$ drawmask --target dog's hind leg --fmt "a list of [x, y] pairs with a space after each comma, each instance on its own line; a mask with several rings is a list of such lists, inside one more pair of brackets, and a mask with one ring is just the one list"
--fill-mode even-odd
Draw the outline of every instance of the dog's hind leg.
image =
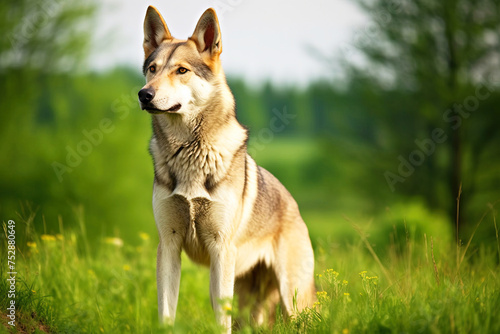
[[295, 313], [295, 311], [300, 311], [306, 307], [312, 307], [316, 299], [316, 291], [314, 283], [314, 256], [306, 225], [303, 223], [302, 219], [298, 220], [283, 230], [275, 246], [276, 257], [275, 270], [278, 281], [281, 298], [285, 313], [289, 316]]
[[274, 324], [276, 307], [280, 300], [280, 296], [276, 277], [274, 271], [263, 263], [258, 263], [254, 268], [244, 275], [236, 279], [235, 286], [235, 293], [238, 298], [239, 318], [237, 321], [237, 327], [240, 328], [249, 322], [252, 324], [260, 326], [270, 325]]

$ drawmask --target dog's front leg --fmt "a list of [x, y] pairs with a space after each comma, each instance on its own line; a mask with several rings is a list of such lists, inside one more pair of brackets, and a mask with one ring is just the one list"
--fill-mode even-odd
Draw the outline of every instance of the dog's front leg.
[[217, 320], [226, 330], [229, 334], [231, 331], [231, 315], [227, 313], [231, 308], [234, 290], [235, 272], [236, 247], [226, 246], [221, 247], [216, 247], [211, 252], [210, 275], [210, 295], [213, 309]]
[[181, 271], [181, 250], [180, 246], [173, 243], [165, 243], [160, 239], [157, 255], [157, 279], [158, 301], [158, 307], [160, 323], [173, 325], [175, 319], [176, 309], [178, 301], [179, 290]]
[[153, 209], [160, 240], [158, 248], [157, 259], [157, 275], [158, 307], [160, 322], [165, 323], [173, 324], [175, 317], [178, 299], [181, 271], [181, 255], [182, 245], [186, 232], [186, 227], [189, 223], [189, 202], [182, 196], [175, 195], [168, 198], [169, 192], [155, 183], [153, 195]]

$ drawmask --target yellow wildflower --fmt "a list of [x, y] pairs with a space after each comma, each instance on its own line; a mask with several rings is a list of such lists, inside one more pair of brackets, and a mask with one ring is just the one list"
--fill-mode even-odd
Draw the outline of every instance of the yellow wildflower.
[[64, 236], [61, 234], [56, 234], [56, 238], [59, 240], [64, 240]]
[[346, 293], [345, 291], [344, 296], [350, 296], [350, 295], [347, 291]]
[[40, 238], [42, 239], [40, 240], [47, 241], [56, 241], [56, 237], [52, 235], [44, 234], [42, 234]]
[[107, 244], [113, 245], [118, 247], [122, 247], [123, 245], [123, 240], [117, 237], [109, 237], [104, 239]]
[[343, 280], [342, 284], [344, 285], [348, 285], [348, 281], [347, 280]]
[[317, 298], [319, 303], [323, 303], [323, 304], [329, 301], [330, 301], [330, 297], [329, 297], [327, 292], [325, 291], [318, 291], [317, 294]]
[[123, 264], [123, 269], [126, 271], [130, 271], [131, 269], [130, 265], [126, 264], [124, 266]]
[[342, 334], [348, 334], [349, 332], [350, 331], [346, 328], [342, 330]]
[[330, 274], [336, 277], [340, 274], [332, 269], [327, 269], [326, 272], [328, 274]]
[[36, 242], [27, 242], [27, 246], [31, 248], [36, 248], [37, 246]]
[[327, 296], [327, 292], [325, 291], [317, 291], [317, 296], [320, 297], [325, 297]]
[[150, 239], [150, 238], [149, 234], [142, 232], [140, 232], [139, 235], [142, 240], [146, 241]]

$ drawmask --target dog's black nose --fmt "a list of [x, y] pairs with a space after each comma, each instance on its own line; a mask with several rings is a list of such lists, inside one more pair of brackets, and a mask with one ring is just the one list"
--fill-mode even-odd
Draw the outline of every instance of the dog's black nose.
[[144, 88], [146, 89], [141, 89], [138, 94], [140, 102], [144, 103], [148, 103], [151, 102], [155, 95], [155, 92], [153, 88]]

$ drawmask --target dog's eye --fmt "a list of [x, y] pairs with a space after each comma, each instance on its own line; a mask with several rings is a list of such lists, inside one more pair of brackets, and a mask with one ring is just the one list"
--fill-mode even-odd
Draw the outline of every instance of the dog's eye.
[[151, 65], [149, 68], [149, 70], [151, 73], [155, 73], [156, 71], [156, 66], [155, 65]]
[[180, 74], [184, 74], [189, 71], [187, 70], [189, 69], [187, 69], [183, 67], [179, 67], [181, 68], [178, 68], [177, 73]]

